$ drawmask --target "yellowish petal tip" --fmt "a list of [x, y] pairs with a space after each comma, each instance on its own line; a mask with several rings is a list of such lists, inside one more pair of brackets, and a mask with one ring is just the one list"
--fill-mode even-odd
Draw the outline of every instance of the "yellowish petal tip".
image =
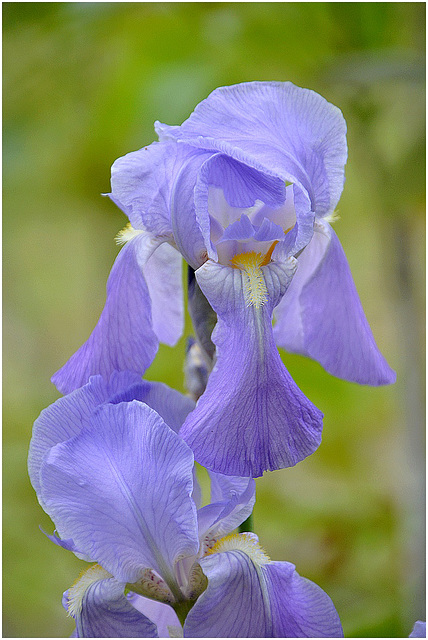
[[135, 237], [141, 233], [142, 233], [142, 230], [132, 228], [132, 224], [128, 222], [126, 226], [116, 235], [115, 240], [118, 245], [122, 245], [127, 243], [127, 242]]
[[82, 608], [83, 599], [87, 590], [96, 582], [102, 580], [107, 579], [113, 576], [97, 563], [88, 569], [84, 569], [70, 588], [68, 592], [68, 603], [67, 605], [68, 615], [74, 617], [79, 614]]
[[255, 534], [249, 533], [240, 533], [238, 534], [230, 534], [216, 541], [214, 545], [206, 552], [205, 556], [230, 551], [241, 551], [247, 554], [254, 563], [258, 565], [262, 565], [271, 561], [269, 557], [261, 547]]
[[324, 216], [324, 220], [331, 224], [339, 220], [340, 219], [340, 215], [338, 211], [333, 211], [325, 217]]

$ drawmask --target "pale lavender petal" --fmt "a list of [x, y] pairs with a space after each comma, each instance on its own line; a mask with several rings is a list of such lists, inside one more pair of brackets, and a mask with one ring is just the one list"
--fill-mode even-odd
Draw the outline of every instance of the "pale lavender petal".
[[142, 374], [152, 362], [158, 347], [158, 340], [152, 328], [151, 308], [150, 297], [142, 268], [159, 243], [149, 235], [142, 232], [126, 244], [120, 252], [113, 266], [107, 284], [107, 299], [99, 320], [90, 337], [59, 371], [52, 377], [52, 381], [63, 394], [68, 393], [86, 383], [91, 375], [101, 374], [107, 381], [114, 370], [126, 370]]
[[[83, 638], [124, 638], [159, 637], [155, 623], [132, 606], [124, 595], [124, 585], [117, 582], [114, 578], [98, 580], [91, 584], [84, 594], [82, 599], [81, 608], [72, 615], [76, 622], [76, 637]], [[64, 595], [64, 604], [67, 609], [68, 591]]]
[[260, 307], [246, 306], [243, 289], [244, 275], [240, 270], [218, 265], [208, 260], [196, 273], [198, 283], [218, 316], [218, 323], [211, 338], [217, 347], [217, 359], [205, 392], [199, 400], [195, 410], [186, 419], [180, 434], [193, 450], [197, 461], [208, 469], [228, 475], [254, 477], [262, 475], [263, 471], [292, 466], [315, 451], [321, 440], [322, 414], [302, 393], [292, 379], [281, 360], [273, 340], [271, 319], [273, 307], [279, 302], [292, 276], [294, 264], [292, 260], [285, 263], [273, 263], [261, 268], [267, 290], [267, 302]]
[[[139, 383], [129, 387], [109, 400], [113, 403], [129, 402], [135, 399], [143, 402], [156, 411], [170, 428], [178, 433], [187, 416], [195, 408], [195, 402], [190, 397], [186, 396], [162, 383], [143, 380]], [[193, 468], [193, 485], [192, 498], [197, 508], [200, 504], [201, 498], [201, 491], [196, 476], [196, 470]]]
[[264, 578], [269, 596], [273, 628], [273, 637], [343, 637], [343, 632], [338, 614], [331, 599], [318, 585], [300, 576], [295, 570], [294, 565], [286, 562], [273, 562], [262, 566], [261, 571]]
[[58, 536], [56, 531], [56, 529], [52, 535], [48, 534], [39, 527], [42, 532], [49, 539], [58, 546], [74, 553], [83, 559], [87, 561], [91, 561], [92, 560], [88, 557], [83, 556], [75, 546], [73, 540], [70, 538], [65, 540], [61, 540]]
[[89, 424], [92, 413], [99, 404], [107, 401], [121, 390], [131, 387], [140, 380], [140, 375], [130, 372], [114, 372], [107, 383], [101, 376], [93, 376], [86, 385], [72, 392], [64, 398], [60, 398], [54, 403], [42, 411], [38, 419], [34, 422], [32, 438], [30, 444], [28, 460], [28, 469], [31, 482], [43, 507], [41, 499], [39, 474], [41, 465], [45, 456], [52, 447], [58, 443], [65, 441], [80, 433], [84, 425]]
[[29, 448], [28, 467], [31, 483], [41, 501], [39, 474], [44, 457], [53, 446], [69, 439], [80, 433], [83, 427], [90, 425], [92, 415], [96, 407], [106, 401], [115, 404], [137, 400], [143, 402], [156, 411], [171, 429], [178, 432], [189, 412], [194, 409], [195, 404], [192, 399], [161, 383], [142, 380], [139, 374], [125, 371], [120, 372], [114, 371], [107, 383], [102, 376], [92, 376], [87, 384], [63, 397], [42, 411], [33, 426], [33, 433]]
[[395, 381], [396, 376], [379, 351], [361, 305], [352, 277], [347, 260], [336, 234], [328, 223], [319, 226], [311, 242], [298, 259], [297, 271], [289, 288], [275, 311], [277, 321], [274, 329], [274, 333], [277, 344], [289, 351], [309, 356], [316, 360], [330, 373], [338, 377], [363, 384], [378, 385], [389, 384]]
[[255, 483], [252, 479], [235, 476], [228, 476], [210, 471], [208, 473], [210, 480], [210, 499], [211, 503], [220, 502], [225, 500], [229, 500], [236, 494], [243, 494], [247, 489], [249, 484], [255, 493]]
[[[195, 155], [195, 150], [190, 149], [187, 160], [175, 180], [171, 195], [171, 220], [175, 243], [187, 263], [196, 270], [207, 259], [207, 248], [195, 210], [195, 199], [194, 192], [198, 174], [202, 165], [212, 154], [204, 152]], [[188, 149], [187, 145], [183, 145], [183, 149]]]
[[415, 637], [418, 638], [426, 638], [426, 622], [420, 621], [416, 621], [412, 630], [412, 631], [409, 636], [411, 638]]
[[255, 501], [255, 481], [251, 478], [242, 478], [209, 472], [211, 483], [211, 503], [198, 510], [198, 523], [200, 540], [204, 537], [215, 538], [229, 534], [248, 518], [252, 512]]
[[188, 415], [195, 407], [195, 402], [190, 398], [171, 388], [163, 383], [143, 380], [126, 388], [110, 398], [110, 402], [114, 404], [136, 400], [143, 402], [156, 411], [170, 428], [177, 433]]
[[173, 566], [180, 555], [193, 555], [197, 552], [196, 509], [191, 499], [192, 485], [193, 456], [188, 448], [151, 408], [137, 401], [129, 403], [101, 405], [92, 416], [90, 428], [85, 429], [76, 437], [51, 449], [41, 469], [41, 489], [47, 512], [55, 522], [61, 538], [72, 538], [77, 548], [98, 562], [120, 581], [133, 583], [138, 580], [144, 568], [152, 568], [174, 587]]
[[320, 217], [333, 211], [342, 192], [344, 179], [344, 166], [347, 158], [346, 135], [346, 124], [340, 110], [313, 91], [300, 88], [288, 82], [251, 82], [216, 89], [198, 105], [192, 114], [180, 127], [162, 128], [162, 134], [201, 148], [216, 150], [248, 165], [294, 183], [309, 195], [311, 208]]
[[158, 236], [172, 239], [171, 212], [170, 206], [172, 190], [178, 175], [190, 156], [198, 155], [197, 150], [186, 148], [174, 141], [165, 143], [155, 142], [137, 151], [129, 153], [114, 162], [111, 172], [111, 191], [110, 197], [127, 215], [133, 227], [137, 229], [146, 229]]
[[201, 567], [208, 580], [207, 590], [201, 595], [187, 616], [184, 626], [184, 637], [211, 637], [224, 638], [243, 637], [252, 638], [273, 637], [273, 626], [269, 608], [269, 602], [265, 601], [261, 587], [259, 573], [256, 567], [247, 554], [241, 551], [233, 551], [224, 553], [217, 553], [206, 557], [200, 560]]
[[173, 608], [170, 606], [161, 602], [146, 598], [130, 592], [128, 595], [128, 601], [139, 611], [156, 624], [159, 637], [164, 638], [162, 637], [170, 638], [169, 627], [179, 630], [181, 629], [181, 625], [177, 616]]
[[267, 241], [271, 242], [275, 240], [282, 240], [284, 237], [284, 230], [278, 225], [277, 225], [266, 218], [265, 217], [259, 227], [254, 227], [251, 223], [247, 215], [243, 214], [240, 219], [228, 226], [223, 235], [222, 240], [247, 240], [251, 239], [262, 242]]
[[[156, 411], [170, 428], [178, 433], [187, 416], [195, 408], [195, 402], [190, 397], [186, 396], [162, 383], [143, 380], [114, 395], [109, 401], [116, 404], [120, 402], [129, 402], [135, 399], [143, 402]], [[196, 475], [196, 470], [194, 467], [193, 472], [193, 485], [192, 498], [197, 508], [201, 505], [201, 490]]]
[[163, 243], [154, 252], [143, 267], [143, 271], [151, 301], [152, 327], [159, 341], [173, 347], [184, 332], [184, 311], [182, 277], [182, 257], [179, 252], [167, 243]]
[[213, 554], [204, 558], [200, 562], [203, 571], [208, 578], [208, 588], [199, 598], [187, 617], [184, 628], [184, 637], [343, 637], [340, 620], [331, 600], [317, 585], [301, 577], [296, 573], [294, 565], [284, 562], [270, 562], [263, 564], [256, 563], [243, 551], [236, 550]]
[[286, 235], [284, 241], [278, 244], [271, 258], [282, 261], [288, 257], [297, 255], [302, 249], [308, 245], [312, 238], [314, 233], [314, 213], [308, 209], [300, 214], [295, 225]]
[[[239, 219], [246, 208], [252, 207], [258, 200], [272, 207], [279, 207], [285, 202], [286, 194], [284, 181], [270, 175], [255, 170], [224, 155], [216, 154], [210, 158], [202, 165], [197, 177], [195, 189], [195, 197], [196, 215], [202, 232], [209, 257], [217, 259], [216, 251], [211, 242], [211, 225], [210, 216], [218, 220], [224, 228]], [[210, 203], [210, 192], [214, 189], [221, 189], [228, 207], [219, 211]]]
[[101, 404], [107, 401], [119, 393], [133, 386], [134, 385], [142, 382], [140, 374], [133, 372], [124, 370], [122, 371], [113, 371], [109, 379], [105, 380], [101, 375], [90, 377], [88, 391], [89, 389], [94, 398], [94, 402]]

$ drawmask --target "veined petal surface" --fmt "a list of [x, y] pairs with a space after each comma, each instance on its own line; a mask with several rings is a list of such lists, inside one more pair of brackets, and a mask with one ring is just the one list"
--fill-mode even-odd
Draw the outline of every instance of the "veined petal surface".
[[330, 598], [315, 584], [299, 576], [295, 571], [294, 565], [284, 562], [269, 562], [260, 564], [243, 551], [236, 550], [210, 554], [199, 562], [208, 580], [208, 586], [189, 613], [184, 626], [184, 637], [191, 637], [344, 637], [338, 615]]
[[201, 148], [216, 150], [257, 169], [267, 171], [299, 186], [309, 197], [312, 209], [319, 218], [333, 211], [342, 192], [344, 179], [344, 167], [347, 157], [346, 134], [346, 124], [341, 111], [315, 92], [297, 87], [289, 82], [249, 82], [216, 89], [198, 105], [188, 119], [179, 127], [157, 126], [163, 138], [173, 138]]
[[[108, 401], [115, 395], [126, 389], [131, 389], [141, 382], [140, 375], [130, 372], [113, 372], [107, 382], [100, 376], [92, 376], [87, 384], [64, 397], [59, 399], [41, 412], [40, 416], [34, 423], [28, 458], [28, 467], [30, 479], [40, 501], [42, 500], [39, 476], [40, 468], [45, 456], [52, 447], [60, 442], [63, 442], [79, 434], [85, 425], [89, 425], [91, 416], [97, 406]], [[130, 396], [130, 400], [135, 398]]]
[[273, 627], [274, 637], [343, 637], [343, 632], [338, 614], [329, 596], [317, 585], [311, 581], [300, 576], [295, 570], [295, 566], [287, 562], [272, 562], [264, 565], [261, 569], [269, 595]]
[[89, 585], [83, 594], [80, 605], [74, 611], [70, 611], [68, 601], [70, 590], [64, 594], [64, 605], [76, 621], [76, 629], [74, 637], [83, 638], [124, 638], [159, 637], [156, 624], [132, 606], [124, 594], [124, 585], [117, 582], [113, 577], [96, 581]]
[[243, 551], [232, 551], [230, 552], [214, 554], [200, 560], [201, 567], [208, 580], [207, 590], [201, 595], [187, 616], [184, 626], [184, 637], [216, 637], [221, 638], [246, 637], [250, 638], [273, 637], [272, 628], [272, 623], [267, 593], [263, 593], [260, 582], [259, 571], [248, 556]]
[[135, 583], [145, 568], [155, 569], [174, 589], [173, 567], [178, 557], [196, 554], [198, 547], [195, 504], [191, 501], [193, 460], [191, 451], [151, 408], [137, 401], [129, 403], [101, 405], [93, 415], [91, 427], [83, 430], [78, 436], [51, 449], [41, 469], [42, 496], [48, 513], [55, 522], [61, 538], [72, 538], [79, 550], [98, 562], [121, 582]]
[[156, 235], [171, 239], [172, 235], [170, 203], [172, 191], [175, 185], [175, 181], [189, 158], [200, 153], [194, 149], [185, 148], [174, 141], [163, 143], [155, 142], [143, 148], [119, 158], [113, 163], [111, 171], [111, 192], [108, 196], [126, 213], [134, 229], [146, 229]]
[[101, 374], [107, 381], [114, 370], [127, 370], [142, 374], [152, 362], [158, 347], [158, 339], [152, 328], [151, 305], [149, 292], [142, 270], [144, 265], [160, 242], [143, 231], [126, 244], [119, 253], [113, 266], [107, 284], [107, 294], [106, 303], [99, 320], [90, 337], [59, 371], [54, 374], [52, 381], [63, 394], [67, 393], [85, 384], [91, 375]]
[[306, 355], [316, 360], [331, 374], [344, 379], [362, 384], [377, 385], [394, 383], [396, 377], [395, 372], [391, 369], [378, 349], [360, 302], [344, 251], [336, 234], [328, 223], [317, 224], [313, 238], [298, 258], [298, 268], [289, 288], [275, 311], [276, 322], [274, 333], [277, 344], [289, 351]]
[[322, 414], [302, 393], [292, 379], [281, 360], [273, 339], [271, 319], [273, 308], [278, 303], [287, 287], [294, 271], [294, 262], [290, 260], [284, 263], [272, 263], [261, 268], [267, 291], [267, 302], [258, 308], [246, 305], [244, 294], [244, 275], [241, 270], [225, 267], [208, 260], [196, 273], [199, 285], [218, 316], [218, 322], [211, 338], [217, 347], [217, 361], [209, 378], [206, 390], [199, 400], [195, 409], [187, 418], [179, 433], [193, 450], [197, 461], [210, 470], [228, 475], [258, 477], [265, 471], [292, 466], [313, 452], [321, 444]]

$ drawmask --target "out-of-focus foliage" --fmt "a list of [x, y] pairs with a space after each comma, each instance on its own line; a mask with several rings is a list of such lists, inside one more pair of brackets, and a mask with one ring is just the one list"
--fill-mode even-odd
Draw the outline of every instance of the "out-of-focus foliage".
[[[317, 582], [333, 597], [347, 636], [407, 637], [416, 619], [424, 619], [424, 444], [423, 377], [424, 293], [425, 4], [419, 3], [250, 3], [3, 3], [4, 191], [4, 396], [4, 637], [68, 636], [73, 628], [61, 606], [61, 594], [75, 579], [83, 564], [43, 536], [38, 525], [51, 533], [52, 524], [39, 507], [26, 475], [26, 455], [33, 420], [59, 395], [48, 379], [89, 335], [103, 306], [107, 276], [117, 251], [112, 239], [127, 219], [102, 193], [109, 191], [110, 166], [116, 157], [152, 142], [154, 119], [178, 125], [214, 87], [250, 80], [287, 80], [315, 90], [342, 109], [348, 124], [349, 159], [336, 229], [345, 247], [368, 318], [381, 348], [398, 374], [398, 382], [391, 388], [371, 389], [336, 380], [307, 359], [282, 354], [299, 387], [325, 412], [324, 439], [318, 452], [294, 468], [269, 474], [259, 480], [254, 526], [271, 558], [295, 562], [300, 573]], [[163, 346], [147, 375], [182, 390], [184, 338], [174, 350]]]

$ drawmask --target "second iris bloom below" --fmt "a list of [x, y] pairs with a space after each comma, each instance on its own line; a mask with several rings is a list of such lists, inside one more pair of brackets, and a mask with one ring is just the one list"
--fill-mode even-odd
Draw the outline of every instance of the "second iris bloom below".
[[77, 637], [215, 637], [343, 637], [339, 617], [330, 598], [320, 587], [299, 575], [292, 563], [271, 561], [261, 548], [255, 535], [231, 533], [251, 514], [255, 499], [255, 483], [253, 479], [209, 473], [211, 501], [203, 507], [192, 452], [176, 432], [194, 404], [190, 399], [160, 383], [140, 381], [138, 374], [118, 372], [106, 383], [101, 376], [91, 377], [89, 383], [58, 400], [42, 412], [34, 425], [29, 457], [29, 473], [40, 503], [55, 523], [57, 534], [49, 537], [55, 543], [96, 564], [86, 569], [64, 595], [63, 603], [69, 615], [75, 620]]

